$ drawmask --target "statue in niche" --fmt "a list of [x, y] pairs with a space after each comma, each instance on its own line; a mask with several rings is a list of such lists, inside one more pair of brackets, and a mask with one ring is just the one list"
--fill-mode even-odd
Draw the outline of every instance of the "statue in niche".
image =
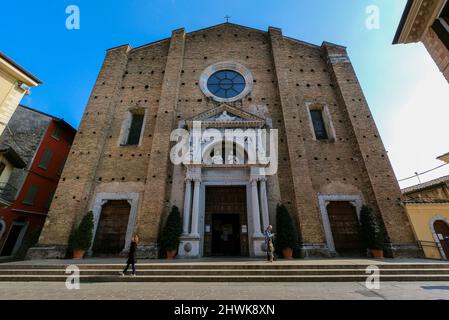
[[238, 117], [231, 116], [226, 112], [228, 111], [223, 111], [223, 113], [219, 116], [218, 116], [216, 120], [219, 121], [233, 121]]
[[236, 156], [231, 153], [229, 155], [228, 153], [227, 159], [227, 163], [230, 164], [239, 164], [240, 162], [237, 156]]
[[212, 158], [212, 163], [215, 164], [223, 164], [223, 158], [220, 151], [216, 151], [216, 152]]

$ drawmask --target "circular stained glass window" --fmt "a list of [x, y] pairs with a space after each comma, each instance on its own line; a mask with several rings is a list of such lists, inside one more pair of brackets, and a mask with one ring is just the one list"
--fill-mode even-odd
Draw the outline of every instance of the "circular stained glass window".
[[207, 83], [207, 87], [210, 92], [217, 97], [227, 99], [235, 97], [242, 93], [244, 91], [246, 84], [244, 77], [239, 73], [235, 71], [229, 70], [223, 70], [216, 72], [210, 76]]

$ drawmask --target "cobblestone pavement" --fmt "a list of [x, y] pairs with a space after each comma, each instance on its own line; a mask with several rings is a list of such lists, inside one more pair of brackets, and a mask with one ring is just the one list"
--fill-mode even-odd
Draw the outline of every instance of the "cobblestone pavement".
[[368, 290], [363, 283], [91, 283], [81, 284], [80, 290], [66, 290], [65, 283], [57, 282], [0, 282], [0, 299], [28, 300], [33, 299], [57, 300], [80, 299], [104, 300], [111, 299], [131, 299], [135, 300], [148, 299], [169, 299], [196, 300], [209, 299], [213, 300], [268, 299], [359, 299], [392, 300], [391, 299], [449, 300], [449, 282], [382, 282], [380, 290]]

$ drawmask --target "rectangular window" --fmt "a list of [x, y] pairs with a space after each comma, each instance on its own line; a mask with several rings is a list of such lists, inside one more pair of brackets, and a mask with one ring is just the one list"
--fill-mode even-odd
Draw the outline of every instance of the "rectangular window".
[[54, 139], [59, 140], [61, 136], [62, 132], [61, 128], [57, 125], [56, 125], [54, 130], [52, 134], [52, 136]]
[[132, 114], [132, 116], [128, 137], [126, 143], [128, 145], [138, 145], [140, 140], [141, 133], [143, 124], [144, 116], [143, 114]]
[[53, 155], [53, 151], [50, 149], [46, 149], [44, 152], [44, 153], [38, 166], [43, 169], [47, 170], [50, 162]]
[[316, 139], [319, 140], [324, 140], [328, 139], [328, 135], [326, 129], [325, 123], [324, 122], [323, 115], [321, 110], [312, 110], [310, 111], [311, 117]]
[[27, 192], [24, 200], [23, 201], [24, 204], [30, 205], [34, 205], [34, 202], [36, 198], [38, 191], [38, 187], [34, 185], [31, 185]]
[[54, 192], [53, 192], [51, 193], [50, 193], [48, 197], [44, 206], [44, 208], [49, 209], [51, 205], [54, 195]]

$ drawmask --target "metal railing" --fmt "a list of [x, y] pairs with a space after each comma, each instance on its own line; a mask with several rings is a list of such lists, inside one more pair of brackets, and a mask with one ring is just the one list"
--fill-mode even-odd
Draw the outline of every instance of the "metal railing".
[[421, 248], [426, 247], [430, 247], [435, 248], [439, 250], [439, 248], [438, 243], [437, 243], [433, 241], [428, 241], [418, 240], [418, 242]]

